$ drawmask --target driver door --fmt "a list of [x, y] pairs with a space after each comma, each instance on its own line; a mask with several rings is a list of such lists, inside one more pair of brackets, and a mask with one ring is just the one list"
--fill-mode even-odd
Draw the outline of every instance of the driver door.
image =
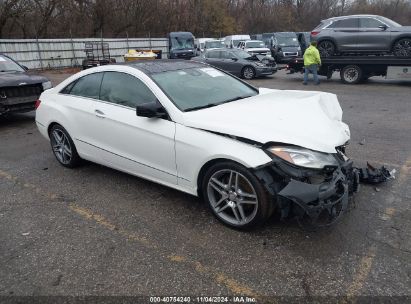
[[[222, 58], [224, 58], [224, 70], [228, 71], [230, 73], [237, 75], [241, 74], [242, 64], [238, 62], [238, 59], [236, 55], [232, 52], [228, 51], [222, 51]], [[237, 60], [234, 60], [235, 57]]]
[[92, 134], [95, 144], [101, 152], [104, 162], [110, 166], [127, 172], [161, 182], [171, 184], [177, 184], [177, 175], [175, 159], [174, 139], [175, 133], [175, 123], [167, 119], [136, 117], [136, 105], [156, 101], [156, 97], [142, 81], [133, 75], [119, 72], [105, 72], [102, 80], [99, 100], [95, 100], [91, 109], [94, 115], [88, 124], [88, 128]]
[[384, 28], [380, 28], [379, 26], [386, 26], [381, 22], [373, 18], [363, 17], [365, 18], [360, 18], [360, 29], [358, 35], [358, 50], [367, 51], [386, 51], [390, 49], [391, 45], [391, 33], [388, 27]]

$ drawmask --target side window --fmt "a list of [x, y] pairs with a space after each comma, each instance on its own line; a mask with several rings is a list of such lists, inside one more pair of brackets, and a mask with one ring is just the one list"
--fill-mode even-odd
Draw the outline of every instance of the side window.
[[69, 84], [63, 89], [60, 92], [60, 93], [65, 94], [70, 94], [70, 92], [73, 87], [76, 83], [77, 82], [76, 80], [74, 81]]
[[156, 101], [156, 97], [146, 85], [142, 81], [131, 75], [125, 73], [117, 72], [105, 72], [104, 75], [101, 87], [100, 98], [101, 100], [109, 102], [134, 108], [138, 105], [150, 102]]
[[221, 57], [219, 55], [220, 51], [211, 51], [207, 53], [207, 58], [217, 58]]
[[95, 73], [88, 75], [84, 76], [76, 81], [70, 91], [70, 95], [80, 96], [85, 97], [97, 99], [99, 98], [99, 94], [103, 73]]
[[229, 56], [229, 53], [226, 51], [221, 51], [221, 53], [220, 58], [225, 59], [231, 58]]
[[382, 25], [384, 25], [384, 24], [377, 20], [372, 18], [361, 18], [360, 21], [360, 27], [363, 28], [377, 28]]
[[350, 19], [345, 19], [336, 21], [329, 26], [328, 28], [358, 28], [359, 26], [359, 19], [357, 18], [348, 18]]

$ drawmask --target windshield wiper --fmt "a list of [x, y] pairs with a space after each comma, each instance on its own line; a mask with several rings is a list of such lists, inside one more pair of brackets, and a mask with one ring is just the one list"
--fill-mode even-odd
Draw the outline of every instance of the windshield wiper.
[[185, 112], [193, 111], [212, 107], [219, 105], [221, 103], [210, 103], [205, 105], [193, 107], [185, 109]]
[[252, 97], [252, 95], [248, 95], [244, 96], [239, 96], [226, 100], [223, 102], [221, 103], [226, 103], [239, 100], [247, 98]]
[[186, 109], [185, 112], [193, 111], [202, 109], [209, 108], [223, 104], [247, 98], [252, 97], [252, 96], [247, 95], [245, 96], [238, 96], [218, 103], [210, 103], [205, 105], [199, 106], [194, 107]]

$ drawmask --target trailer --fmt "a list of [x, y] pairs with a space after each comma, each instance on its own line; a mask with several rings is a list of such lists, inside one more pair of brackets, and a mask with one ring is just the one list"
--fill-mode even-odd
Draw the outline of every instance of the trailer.
[[82, 67], [84, 71], [85, 69], [102, 65], [105, 65], [116, 62], [115, 58], [110, 57], [110, 53], [109, 44], [104, 42], [85, 42], [85, 48], [84, 50], [86, 54], [86, 58], [82, 62]]
[[[339, 72], [342, 82], [348, 84], [356, 84], [365, 81], [369, 78], [375, 76], [381, 76], [387, 79], [400, 80], [411, 80], [411, 58], [401, 58], [393, 56], [383, 55], [368, 55], [363, 56], [337, 56], [322, 58], [322, 64], [319, 69], [318, 74], [323, 76], [327, 76], [327, 80], [331, 78], [334, 72]], [[304, 62], [303, 58], [296, 58], [288, 63], [286, 67], [290, 74], [299, 72], [304, 73]]]

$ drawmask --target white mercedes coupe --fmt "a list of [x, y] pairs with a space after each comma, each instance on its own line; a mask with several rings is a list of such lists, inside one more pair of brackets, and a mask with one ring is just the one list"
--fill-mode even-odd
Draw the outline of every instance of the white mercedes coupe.
[[345, 147], [350, 137], [349, 127], [342, 121], [342, 110], [335, 95], [321, 92], [288, 91], [257, 88], [222, 71], [201, 63], [187, 61], [156, 60], [103, 66], [86, 70], [72, 76], [57, 86], [42, 93], [36, 105], [36, 121], [39, 131], [49, 140], [56, 159], [65, 167], [74, 168], [84, 159], [135, 175], [203, 198], [215, 216], [226, 225], [239, 229], [249, 229], [265, 222], [277, 207], [283, 218], [295, 217], [301, 222], [319, 226], [330, 225], [340, 218], [347, 206], [349, 196], [355, 191], [358, 178], [350, 160], [345, 155]]

